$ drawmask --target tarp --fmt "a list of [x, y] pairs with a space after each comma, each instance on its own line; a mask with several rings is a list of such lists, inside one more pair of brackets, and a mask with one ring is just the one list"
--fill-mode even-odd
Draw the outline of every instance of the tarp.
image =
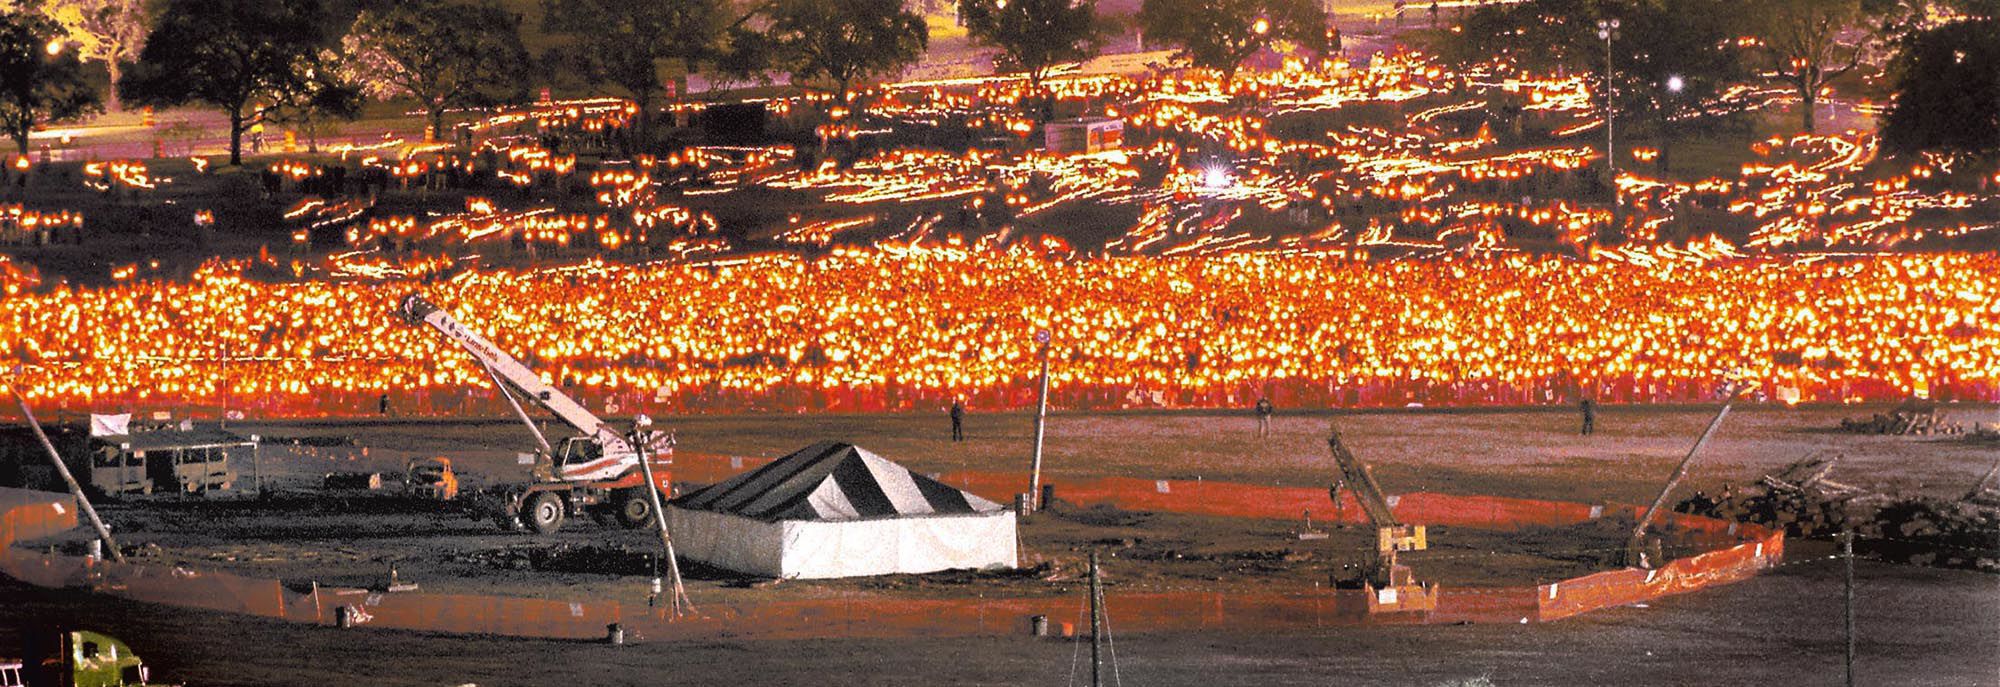
[[94, 414], [90, 415], [90, 436], [95, 437], [115, 436], [128, 434], [131, 417], [130, 413], [106, 415]]
[[676, 499], [669, 510], [669, 524], [681, 552], [694, 560], [748, 574], [787, 578], [822, 578], [1014, 567], [1018, 559], [1015, 515], [995, 503], [921, 475], [849, 443], [820, 442], [759, 468]]

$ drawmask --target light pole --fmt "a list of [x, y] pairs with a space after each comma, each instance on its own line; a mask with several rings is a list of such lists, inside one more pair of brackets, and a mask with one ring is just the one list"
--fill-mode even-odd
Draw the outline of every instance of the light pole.
[[1657, 172], [1663, 175], [1670, 171], [1670, 148], [1674, 140], [1673, 121], [1676, 109], [1679, 105], [1678, 99], [1685, 88], [1685, 81], [1680, 74], [1672, 74], [1664, 81], [1664, 87], [1668, 94], [1669, 106], [1661, 119], [1657, 163]]
[[1615, 100], [1614, 95], [1612, 42], [1617, 36], [1620, 23], [1617, 18], [1597, 20], [1597, 36], [1605, 42], [1606, 67], [1604, 84], [1606, 144], [1605, 150], [1606, 178], [1612, 195], [1610, 229], [1615, 232], [1620, 224], [1620, 199], [1617, 185], [1617, 166], [1615, 152]]
[[[1617, 37], [1620, 24], [1618, 18], [1597, 21], [1597, 36], [1605, 42], [1606, 67], [1604, 87], [1606, 127], [1606, 146], [1605, 153], [1608, 172], [1611, 180], [1615, 183], [1616, 171], [1614, 117], [1615, 113], [1613, 78], [1613, 65], [1612, 42]], [[1616, 203], [1616, 195], [1614, 191], [1614, 206]]]

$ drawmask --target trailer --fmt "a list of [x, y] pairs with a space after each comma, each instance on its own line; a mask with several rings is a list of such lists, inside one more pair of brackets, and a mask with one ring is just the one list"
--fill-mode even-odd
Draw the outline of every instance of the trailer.
[[[254, 435], [246, 437], [218, 429], [178, 428], [139, 430], [125, 434], [93, 435], [79, 423], [57, 423], [46, 426], [50, 441], [82, 484], [98, 493], [111, 496], [162, 493], [202, 494], [233, 489], [238, 476], [235, 466], [245, 462], [255, 463], [261, 440]], [[25, 426], [0, 427], [0, 485], [53, 490], [63, 487], [29, 428]]]

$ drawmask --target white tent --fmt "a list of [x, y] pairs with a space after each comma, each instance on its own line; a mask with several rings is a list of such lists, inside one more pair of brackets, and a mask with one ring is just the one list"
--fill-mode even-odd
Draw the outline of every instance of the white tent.
[[873, 453], [845, 443], [820, 442], [759, 468], [678, 498], [669, 507], [669, 524], [679, 553], [702, 563], [749, 574], [785, 578], [826, 578], [963, 569], [1013, 568], [1017, 562], [1016, 514], [995, 503], [912, 472]]

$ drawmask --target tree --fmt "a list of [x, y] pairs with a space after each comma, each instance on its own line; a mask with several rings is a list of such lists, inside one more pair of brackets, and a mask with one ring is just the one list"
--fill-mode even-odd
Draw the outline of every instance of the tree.
[[737, 56], [732, 62], [732, 71], [740, 72], [765, 66], [790, 73], [796, 85], [823, 79], [831, 81], [841, 103], [847, 103], [853, 86], [866, 79], [892, 73], [918, 60], [928, 45], [928, 30], [923, 17], [904, 9], [900, 0], [773, 0], [760, 11], [769, 25], [760, 35], [743, 30], [732, 32], [732, 46]]
[[1139, 21], [1148, 37], [1180, 46], [1180, 56], [1199, 67], [1221, 70], [1226, 81], [1232, 81], [1243, 61], [1276, 41], [1285, 40], [1313, 48], [1323, 47], [1326, 40], [1326, 17], [1315, 0], [1143, 0], [1139, 14]]
[[697, 71], [701, 63], [717, 55], [718, 41], [726, 27], [723, 0], [544, 0], [545, 30], [569, 41], [569, 45], [558, 53], [558, 62], [569, 62], [591, 83], [609, 83], [624, 89], [639, 107], [634, 129], [642, 133], [648, 128], [656, 94], [665, 89], [661, 71], [664, 66], [680, 79]]
[[319, 72], [319, 50], [329, 44], [325, 12], [317, 0], [170, 0], [158, 25], [149, 35], [138, 62], [121, 85], [121, 95], [133, 103], [170, 107], [199, 102], [221, 108], [229, 119], [231, 165], [241, 165], [242, 134], [270, 119], [280, 103], [299, 101], [325, 82], [313, 76]]
[[[1744, 53], [1737, 43], [1739, 11], [1731, 0], [1528, 0], [1523, 3], [1482, 7], [1469, 17], [1454, 54], [1462, 61], [1482, 61], [1498, 55], [1527, 68], [1570, 70], [1593, 75], [1595, 93], [1609, 98], [1622, 130], [1634, 116], [1659, 137], [1659, 167], [1670, 170], [1672, 143], [1687, 132], [1725, 125], [1742, 104], [1728, 101], [1732, 87], [1750, 77]], [[1614, 19], [1621, 24], [1610, 45], [1611, 68], [1607, 83], [1606, 44], [1598, 35], [1597, 22]]]
[[1858, 42], [1844, 43], [1840, 37], [1853, 33], [1866, 19], [1864, 0], [1760, 0], [1751, 8], [1754, 30], [1779, 77], [1801, 97], [1801, 127], [1808, 133], [1816, 132], [1816, 108], [1820, 92], [1827, 85], [1860, 65], [1866, 46]]
[[1096, 0], [959, 0], [959, 15], [974, 41], [1001, 49], [995, 65], [1001, 69], [1025, 73], [1033, 89], [1039, 91], [1049, 68], [1064, 62], [1085, 60], [1097, 55], [1104, 37], [1096, 15]]
[[47, 17], [20, 11], [8, 11], [0, 15], [0, 124], [23, 156], [29, 152], [29, 136], [36, 127], [46, 123], [70, 120], [100, 110], [98, 95], [89, 85], [78, 57], [60, 42], [65, 34], [61, 27]]
[[1743, 104], [1727, 101], [1733, 87], [1751, 78], [1744, 52], [1734, 40], [1737, 28], [1732, 13], [1736, 0], [1638, 0], [1617, 8], [1622, 26], [1613, 44], [1615, 58], [1613, 71], [1617, 108], [1649, 124], [1657, 138], [1659, 170], [1671, 171], [1672, 147], [1681, 135], [1692, 131], [1711, 130], [1730, 122]]
[[2000, 17], [1954, 22], [1923, 31], [1908, 38], [1891, 67], [1896, 76], [1894, 104], [1881, 129], [1886, 148], [1899, 152], [1937, 151], [1984, 156], [2000, 154]]
[[309, 151], [317, 152], [318, 134], [329, 119], [353, 120], [360, 115], [365, 89], [351, 79], [353, 54], [327, 49], [319, 52], [315, 60], [301, 66], [306, 79], [303, 87], [285, 92], [267, 111], [266, 120], [293, 128], [307, 137]]
[[519, 18], [489, 1], [474, 5], [449, 4], [441, 0], [412, 0], [394, 5], [385, 11], [362, 11], [343, 43], [352, 77], [366, 95], [382, 99], [407, 96], [415, 99], [426, 112], [432, 139], [443, 140], [444, 114], [448, 108], [485, 106], [521, 93], [528, 57], [519, 37]]
[[81, 59], [102, 62], [109, 77], [111, 89], [107, 96], [107, 106], [114, 111], [120, 109], [116, 90], [122, 78], [123, 65], [136, 59], [144, 46], [150, 23], [144, 0], [54, 0], [45, 5], [43, 11], [63, 27]]

